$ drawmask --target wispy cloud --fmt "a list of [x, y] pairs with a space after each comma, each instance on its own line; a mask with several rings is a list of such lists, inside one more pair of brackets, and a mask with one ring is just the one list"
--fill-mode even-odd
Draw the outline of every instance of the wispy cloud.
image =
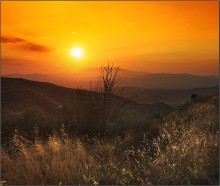
[[42, 45], [35, 43], [29, 41], [21, 38], [14, 37], [10, 37], [2, 36], [1, 39], [1, 43], [9, 44], [11, 44], [9, 43], [18, 45], [27, 50], [39, 52], [49, 52], [53, 49], [47, 46]]
[[26, 40], [20, 38], [14, 37], [3, 37], [5, 36], [1, 37], [1, 42], [4, 43], [17, 43], [26, 42]]
[[27, 43], [26, 47], [30, 50], [32, 51], [43, 52], [49, 52], [53, 49], [46, 46], [40, 45], [35, 43], [27, 42]]

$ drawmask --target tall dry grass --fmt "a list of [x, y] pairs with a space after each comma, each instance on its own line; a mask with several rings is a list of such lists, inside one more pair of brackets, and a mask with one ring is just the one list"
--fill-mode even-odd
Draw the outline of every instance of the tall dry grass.
[[132, 138], [124, 138], [118, 137], [114, 139], [92, 139], [88, 141], [79, 138], [71, 139], [64, 133], [51, 135], [47, 141], [43, 141], [36, 137], [35, 142], [29, 142], [16, 132], [12, 140], [13, 148], [10, 152], [2, 148], [2, 180], [10, 184], [16, 185], [21, 184], [25, 185], [40, 184], [62, 184], [66, 185], [77, 184], [169, 184], [218, 184], [218, 176], [218, 134], [205, 133], [191, 124], [180, 127], [174, 123], [171, 125], [164, 124], [161, 128], [160, 136], [151, 140], [144, 134], [143, 139], [137, 146], [130, 146], [128, 140], [132, 141]]

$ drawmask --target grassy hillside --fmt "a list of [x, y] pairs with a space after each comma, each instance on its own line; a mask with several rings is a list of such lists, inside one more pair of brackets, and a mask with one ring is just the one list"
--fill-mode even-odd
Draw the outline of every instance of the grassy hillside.
[[118, 135], [107, 136], [103, 138], [95, 137], [90, 139], [86, 136], [80, 137], [69, 137], [65, 132], [64, 128], [49, 136], [48, 139], [44, 140], [38, 135], [38, 130], [34, 129], [34, 140], [28, 141], [16, 132], [10, 142], [10, 147], [3, 146], [2, 152], [2, 182], [9, 184], [81, 184], [121, 184], [126, 185], [139, 184], [171, 185], [186, 184], [190, 185], [195, 184], [201, 185], [205, 184], [218, 185], [219, 181], [219, 100], [218, 93], [210, 95], [200, 96], [181, 106], [176, 110], [166, 116], [157, 128], [159, 132], [153, 133], [144, 131], [136, 133], [132, 130], [124, 131], [124, 135], [116, 136]]
[[[45, 133], [54, 129], [57, 129], [63, 123], [69, 126], [70, 131], [79, 130], [84, 130], [96, 129], [99, 127], [100, 111], [98, 110], [100, 103], [100, 95], [94, 92], [77, 89], [66, 88], [47, 83], [32, 81], [23, 79], [11, 78], [2, 78], [2, 108], [1, 112], [2, 116], [3, 135], [8, 136], [15, 128], [29, 132], [34, 125], [41, 125]], [[113, 96], [111, 103], [110, 116], [108, 125], [112, 128], [125, 128], [148, 127], [160, 120], [161, 115], [169, 113], [173, 108], [163, 103], [147, 104], [139, 104], [131, 100], [117, 96]], [[156, 118], [153, 121], [152, 118]]]

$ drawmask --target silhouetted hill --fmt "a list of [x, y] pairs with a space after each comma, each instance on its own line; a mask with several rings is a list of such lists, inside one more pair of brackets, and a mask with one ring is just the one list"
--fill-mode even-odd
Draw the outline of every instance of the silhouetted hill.
[[[61, 87], [50, 83], [39, 82], [16, 78], [1, 78], [2, 97], [2, 121], [13, 122], [22, 117], [24, 112], [29, 109], [31, 109], [55, 120], [61, 120], [62, 118], [63, 109], [66, 105], [70, 105], [72, 107], [77, 109], [77, 105], [74, 105], [74, 101], [80, 100], [80, 94], [76, 94], [77, 90], [75, 89]], [[134, 123], [147, 123], [146, 121], [151, 117], [156, 114], [162, 113], [166, 113], [171, 112], [172, 108], [164, 103], [146, 104], [139, 104], [131, 100], [117, 96], [115, 96], [112, 102], [115, 114], [116, 119], [120, 118], [129, 119], [130, 121], [134, 120], [133, 124]], [[82, 91], [87, 95], [95, 94], [95, 92]], [[73, 103], [70, 101], [73, 100]]]
[[2, 93], [1, 91], [2, 105], [2, 121], [8, 121], [15, 120], [22, 116], [22, 113], [29, 109], [36, 110], [39, 112], [44, 113], [49, 116], [53, 117], [60, 113], [63, 104], [68, 103], [69, 99], [73, 93], [72, 89], [60, 87], [49, 83], [45, 83], [15, 78], [1, 78], [1, 87]]

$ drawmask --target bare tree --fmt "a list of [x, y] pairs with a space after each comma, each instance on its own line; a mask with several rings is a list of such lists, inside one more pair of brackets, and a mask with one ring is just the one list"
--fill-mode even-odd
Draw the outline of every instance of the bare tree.
[[114, 95], [118, 87], [119, 83], [119, 77], [118, 73], [119, 69], [119, 66], [115, 67], [113, 65], [109, 65], [109, 62], [108, 65], [105, 67], [101, 67], [100, 79], [99, 80], [97, 86], [98, 92], [102, 93], [101, 94], [102, 99], [101, 108], [102, 117], [101, 120], [102, 126], [102, 130], [105, 131], [106, 125], [106, 123], [109, 118], [110, 103], [111, 103], [113, 95]]
[[74, 113], [77, 129], [78, 127], [80, 131], [83, 130], [91, 131], [92, 129], [97, 130], [101, 129], [103, 135], [106, 130], [107, 122], [112, 118], [112, 112], [114, 103], [112, 99], [116, 93], [120, 84], [118, 72], [119, 72], [119, 66], [115, 67], [109, 64], [105, 67], [101, 67], [99, 80], [94, 84], [94, 87], [90, 81], [90, 91], [88, 92], [81, 89], [76, 90], [76, 97], [78, 98], [73, 100], [73, 104], [76, 105], [72, 109]]

